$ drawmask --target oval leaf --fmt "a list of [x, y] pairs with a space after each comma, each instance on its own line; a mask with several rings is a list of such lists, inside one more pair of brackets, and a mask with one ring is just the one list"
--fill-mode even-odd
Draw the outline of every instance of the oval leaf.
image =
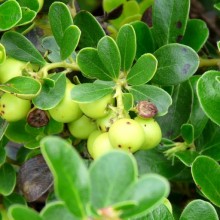
[[216, 161], [209, 157], [205, 156], [198, 156], [192, 165], [192, 176], [194, 180], [194, 181], [203, 194], [213, 203], [217, 206], [220, 207], [220, 187], [219, 189], [220, 181], [219, 177], [220, 175], [220, 167], [218, 163]]
[[72, 90], [71, 92], [71, 96], [74, 101], [79, 102], [92, 102], [102, 98], [103, 97], [113, 92], [113, 88], [104, 84], [87, 83], [83, 83], [83, 84], [76, 85]]
[[152, 82], [157, 84], [166, 86], [169, 85], [176, 85], [187, 80], [188, 79], [195, 73], [199, 65], [199, 60], [198, 56], [194, 50], [187, 46], [179, 44], [168, 44], [158, 49], [154, 54], [156, 58], [158, 61], [158, 67], [157, 71], [152, 80]]
[[133, 85], [141, 85], [146, 83], [150, 80], [151, 80], [155, 73], [157, 69], [157, 65], [158, 63], [156, 58], [151, 54], [145, 54], [140, 57], [131, 69], [129, 73], [128, 72], [127, 80], [128, 84]]
[[197, 86], [197, 90], [199, 101], [203, 110], [210, 119], [219, 125], [220, 125], [220, 83], [217, 79], [220, 75], [220, 71], [208, 71], [202, 75], [198, 81]]
[[14, 57], [14, 58], [19, 60], [26, 61], [42, 66], [46, 64], [46, 62], [40, 53], [32, 43], [26, 38], [21, 34], [17, 32], [7, 32], [5, 33], [4, 33], [1, 39], [1, 43], [4, 45], [7, 52], [7, 55]]
[[138, 102], [143, 100], [152, 102], [157, 108], [158, 112], [157, 115], [160, 116], [165, 115], [168, 111], [169, 106], [171, 105], [172, 101], [171, 97], [167, 92], [160, 88], [152, 85], [142, 85], [138, 86], [134, 86], [130, 87], [129, 91], [134, 97], [134, 101]]
[[21, 8], [22, 12], [22, 18], [17, 24], [17, 26], [19, 26], [27, 24], [34, 20], [35, 16], [36, 18], [37, 13], [34, 11], [26, 7], [23, 7]]
[[133, 63], [136, 53], [136, 37], [135, 32], [132, 26], [127, 24], [127, 25], [122, 26], [119, 31], [117, 36], [117, 40], [116, 41], [120, 52], [121, 58], [121, 70], [124, 71], [128, 71], [131, 67]]
[[56, 137], [47, 137], [41, 140], [41, 147], [42, 153], [53, 175], [54, 179], [54, 184], [56, 195], [64, 202], [66, 206], [74, 216], [83, 219], [86, 214], [86, 210], [88, 203], [90, 195], [89, 182], [89, 177], [86, 166], [80, 157], [74, 149], [71, 144], [64, 140], [60, 138]]

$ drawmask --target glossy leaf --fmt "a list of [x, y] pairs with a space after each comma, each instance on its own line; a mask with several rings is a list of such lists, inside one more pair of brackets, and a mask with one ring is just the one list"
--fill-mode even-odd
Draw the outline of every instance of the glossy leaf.
[[186, 143], [186, 144], [190, 144], [193, 143], [194, 139], [194, 129], [192, 125], [190, 124], [183, 124], [181, 127], [181, 135], [182, 137]]
[[109, 12], [113, 10], [122, 4], [126, 2], [126, 0], [103, 0], [103, 9], [107, 12]]
[[131, 67], [133, 63], [136, 53], [136, 37], [135, 32], [132, 26], [127, 24], [127, 25], [122, 26], [118, 33], [116, 41], [120, 52], [121, 58], [121, 70], [124, 71], [128, 71]]
[[84, 48], [78, 53], [76, 61], [80, 68], [80, 69], [85, 76], [89, 78], [97, 78], [97, 79], [109, 81], [112, 80], [112, 76], [111, 73], [109, 73], [104, 65], [98, 55], [98, 51], [96, 49], [92, 48]]
[[34, 20], [34, 17], [35, 19], [37, 13], [34, 11], [28, 8], [24, 7], [21, 8], [22, 12], [22, 18], [17, 24], [17, 26], [19, 26], [27, 24]]
[[49, 15], [49, 19], [51, 28], [54, 36], [58, 45], [61, 46], [63, 43], [63, 39], [66, 29], [73, 24], [72, 18], [69, 10], [66, 4], [65, 4], [61, 2], [54, 2], [50, 7], [48, 15]]
[[74, 101], [79, 102], [90, 102], [95, 101], [113, 92], [113, 88], [109, 86], [103, 85], [105, 84], [88, 83], [84, 83], [82, 84], [77, 85], [72, 89], [71, 94], [71, 96]]
[[190, 2], [189, 0], [181, 1], [165, 0], [161, 0], [159, 1], [155, 1], [153, 5], [153, 34], [155, 42], [158, 47], [158, 48], [164, 45], [171, 43], [178, 43], [182, 38], [183, 37], [187, 22], [187, 20], [189, 13]]
[[[53, 175], [54, 179], [54, 183], [55, 191], [58, 197], [64, 202], [66, 206], [74, 216], [83, 219], [86, 214], [86, 207], [87, 207], [90, 195], [89, 178], [86, 166], [80, 157], [74, 149], [71, 144], [60, 138], [56, 137], [45, 137], [41, 142], [41, 147], [42, 153]], [[68, 161], [68, 163], [65, 162]]]
[[33, 1], [25, 0], [17, 0], [17, 1], [21, 7], [26, 7], [37, 12], [39, 8], [39, 4], [38, 0], [31, 0]]
[[199, 64], [199, 60], [198, 56], [194, 50], [187, 46], [179, 44], [168, 44], [158, 49], [154, 54], [156, 58], [158, 61], [158, 66], [157, 71], [152, 80], [152, 82], [158, 84], [166, 86], [171, 85], [176, 85], [187, 80], [188, 79], [195, 73], [197, 69]]
[[40, 214], [43, 220], [62, 220], [60, 219], [67, 220], [74, 220], [76, 219], [66, 207], [64, 203], [59, 201], [55, 202], [53, 202], [49, 204], [47, 204], [41, 212], [41, 214]]
[[169, 109], [167, 114], [165, 116], [157, 118], [162, 130], [163, 136], [170, 139], [174, 139], [180, 135], [181, 128], [182, 124], [185, 124], [188, 120], [190, 115], [192, 102], [192, 90], [189, 82], [187, 81], [175, 87], [172, 97], [172, 104]]
[[180, 217], [180, 220], [186, 220], [190, 219], [191, 220], [199, 220], [197, 219], [204, 220], [208, 220], [206, 219], [215, 220], [219, 220], [218, 215], [214, 207], [208, 202], [198, 199], [196, 200], [194, 200], [187, 204], [187, 205], [184, 209]]
[[105, 67], [112, 79], [117, 79], [119, 75], [121, 64], [121, 59], [119, 49], [117, 45], [114, 40], [110, 37], [109, 36], [105, 36], [99, 41], [97, 46], [98, 54], [99, 57], [101, 61]]
[[160, 116], [165, 115], [168, 111], [168, 109], [172, 102], [172, 100], [170, 96], [167, 92], [160, 88], [152, 85], [142, 85], [138, 86], [134, 86], [130, 87], [129, 91], [134, 97], [134, 101], [136, 102], [146, 100], [144, 101], [149, 101], [153, 103], [157, 108], [158, 112], [157, 115]]
[[[133, 184], [136, 179], [137, 175], [137, 168], [133, 157], [130, 156], [122, 151], [114, 151], [107, 154], [102, 157], [94, 162], [91, 166], [89, 171], [90, 175], [91, 183], [91, 200], [92, 206], [96, 209], [107, 207], [120, 202], [124, 201], [123, 195], [127, 190]], [[120, 161], [120, 166], [118, 165], [118, 161]]]
[[131, 69], [128, 74], [127, 79], [128, 84], [133, 85], [141, 85], [146, 83], [152, 79], [157, 69], [157, 65], [158, 63], [156, 58], [151, 54], [145, 54], [140, 57]]
[[78, 26], [81, 31], [81, 37], [79, 43], [79, 48], [90, 47], [96, 47], [100, 39], [105, 36], [105, 33], [103, 29], [99, 23], [93, 15], [87, 11], [80, 11], [74, 18], [74, 24]]
[[201, 153], [203, 155], [209, 156], [210, 157], [217, 161], [220, 161], [220, 143], [215, 143], [217, 144], [211, 144], [211, 146], [209, 146], [202, 150]]
[[41, 87], [41, 86], [40, 82], [30, 77], [22, 76], [18, 76], [11, 79], [4, 84], [1, 84], [0, 86], [0, 90], [8, 93], [12, 93], [21, 98], [27, 99], [31, 99], [37, 96], [40, 91]]
[[22, 18], [22, 14], [21, 9], [19, 5], [16, 1], [10, 0], [9, 1], [3, 2], [0, 6], [0, 15], [1, 19], [0, 26], [0, 31], [5, 31], [11, 28], [17, 24], [20, 20]]
[[26, 61], [42, 66], [46, 64], [46, 62], [40, 53], [30, 41], [21, 34], [17, 32], [8, 32], [4, 33], [1, 39], [1, 43], [4, 45], [7, 52], [7, 55], [14, 57], [14, 58], [19, 60]]
[[4, 45], [3, 46], [0, 42], [0, 64], [1, 66], [2, 62], [3, 64], [6, 59], [6, 53]]
[[186, 150], [184, 151], [180, 151], [176, 153], [175, 152], [175, 157], [176, 157], [187, 166], [190, 167], [192, 166], [192, 164], [196, 158], [198, 155], [199, 157], [199, 153], [198, 153], [195, 151], [190, 150]]
[[33, 104], [38, 108], [43, 110], [47, 110], [52, 108], [56, 106], [61, 100], [63, 97], [65, 92], [66, 82], [66, 78], [65, 74], [61, 73], [56, 73], [56, 74], [50, 77], [50, 79], [54, 80], [55, 84], [52, 88], [46, 83], [43, 84], [42, 87], [40, 94], [32, 100]]
[[136, 35], [136, 42], [137, 46], [136, 59], [137, 59], [142, 55], [146, 53], [152, 53], [156, 50], [155, 49], [153, 38], [150, 29], [145, 23], [140, 21], [135, 21], [137, 22], [132, 22], [131, 24], [133, 27], [135, 31]]
[[203, 194], [214, 204], [219, 207], [220, 205], [220, 189], [219, 187], [220, 181], [219, 177], [220, 173], [220, 167], [218, 163], [216, 161], [209, 157], [205, 156], [198, 156], [192, 165], [192, 176], [194, 180], [194, 181]]
[[32, 209], [27, 207], [23, 205], [16, 205], [18, 204], [11, 206], [9, 210], [9, 216], [14, 220], [42, 220], [42, 219], [37, 212]]
[[193, 48], [194, 50], [198, 52], [203, 46], [205, 43], [209, 35], [209, 30], [206, 24], [203, 20], [197, 19], [190, 19], [189, 21], [188, 19], [186, 30], [183, 39], [179, 42], [182, 44], [184, 44]]
[[64, 60], [68, 58], [76, 48], [78, 44], [80, 36], [80, 30], [77, 26], [73, 25], [72, 25], [68, 27], [64, 32], [62, 40], [60, 47], [61, 51], [61, 58]]
[[220, 71], [208, 71], [202, 75], [198, 81], [197, 86], [197, 90], [199, 101], [203, 110], [210, 119], [219, 125], [220, 125], [220, 83], [217, 79], [220, 75]]
[[0, 167], [0, 194], [6, 196], [12, 193], [16, 184], [16, 172], [12, 166], [11, 164], [5, 163]]

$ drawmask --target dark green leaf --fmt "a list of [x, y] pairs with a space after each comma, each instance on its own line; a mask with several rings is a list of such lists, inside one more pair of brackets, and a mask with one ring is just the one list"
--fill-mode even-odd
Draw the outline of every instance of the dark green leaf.
[[[116, 203], [122, 202], [124, 194], [127, 190], [134, 182], [137, 177], [137, 169], [134, 158], [128, 154], [122, 151], [114, 151], [104, 155], [93, 163], [90, 168], [91, 190], [91, 198], [92, 206], [96, 209], [107, 207]], [[120, 160], [120, 166], [118, 163]]]
[[198, 153], [195, 151], [186, 150], [184, 151], [180, 151], [176, 153], [175, 154], [176, 157], [186, 165], [186, 166], [191, 167], [193, 162], [196, 158], [198, 155], [199, 157], [199, 153]]
[[190, 19], [192, 20], [188, 20], [186, 30], [183, 39], [179, 43], [187, 45], [191, 47], [196, 51], [198, 51], [202, 48], [206, 41], [209, 35], [209, 30], [205, 22], [205, 21], [198, 19]]
[[152, 85], [141, 85], [139, 86], [133, 86], [129, 88], [130, 93], [134, 96], [134, 100], [135, 102], [144, 101], [149, 101], [153, 103], [157, 108], [158, 112], [157, 115], [160, 116], [165, 115], [168, 111], [168, 109], [172, 102], [172, 100], [170, 96], [167, 92], [160, 88]]
[[70, 25], [65, 31], [63, 35], [62, 41], [60, 46], [61, 54], [61, 58], [64, 60], [68, 58], [76, 48], [79, 41], [81, 31], [80, 33], [80, 31], [78, 27], [74, 25]]
[[99, 41], [97, 46], [98, 54], [99, 57], [101, 61], [106, 68], [109, 74], [112, 79], [117, 79], [119, 75], [121, 64], [121, 59], [119, 49], [117, 45], [114, 40], [110, 37], [109, 36], [105, 36]]
[[187, 205], [184, 209], [180, 217], [180, 220], [201, 220], [208, 220], [206, 219], [215, 220], [219, 220], [218, 215], [214, 207], [208, 202], [202, 200], [196, 199], [198, 200], [194, 200], [187, 204]]
[[3, 145], [2, 147], [1, 145], [0, 150], [0, 165], [1, 167], [3, 163], [4, 164], [6, 160], [6, 155], [7, 157], [6, 152], [6, 151]]
[[55, 121], [52, 117], [51, 117], [48, 124], [46, 125], [45, 130], [44, 130], [47, 135], [49, 135], [58, 134], [62, 132], [64, 128], [64, 124], [60, 122]]
[[24, 61], [27, 61], [42, 66], [46, 64], [46, 62], [42, 56], [32, 43], [26, 38], [23, 35], [16, 32], [8, 32], [4, 33], [1, 39], [1, 43], [4, 45], [8, 55], [15, 58], [16, 59]]
[[152, 53], [156, 50], [155, 49], [153, 38], [150, 29], [145, 23], [140, 21], [136, 21], [136, 22], [131, 23], [135, 31], [136, 35], [136, 42], [137, 46], [136, 59], [137, 59], [142, 55], [146, 53]]
[[190, 124], [183, 124], [181, 127], [181, 135], [184, 140], [188, 145], [193, 143], [194, 139], [194, 129], [192, 125]]
[[47, 204], [41, 212], [41, 214], [40, 214], [43, 220], [74, 220], [76, 219], [66, 207], [64, 203], [59, 201], [55, 202], [54, 202]]
[[0, 119], [0, 140], [2, 140], [2, 139], [9, 124], [9, 123], [1, 118]]
[[201, 154], [208, 156], [216, 160], [216, 161], [220, 161], [220, 143], [215, 143], [217, 144], [214, 144], [208, 147], [201, 151]]
[[162, 47], [157, 50], [154, 54], [158, 61], [158, 67], [157, 71], [152, 80], [152, 82], [158, 84], [167, 86], [168, 85], [176, 85], [188, 79], [195, 73], [197, 69], [199, 64], [199, 60], [198, 56], [194, 50], [187, 46], [179, 44], [170, 44]]
[[153, 33], [154, 39], [158, 48], [169, 43], [178, 43], [182, 38], [183, 37], [186, 26], [189, 13], [190, 4], [190, 0], [179, 1], [167, 0], [162, 0], [158, 1], [155, 1], [153, 7]]
[[28, 205], [27, 204], [27, 203], [25, 199], [20, 194], [13, 192], [15, 193], [10, 194], [9, 196], [5, 196], [3, 199], [3, 203], [5, 208], [8, 209], [11, 205], [16, 204]]
[[27, 24], [34, 20], [34, 17], [35, 19], [37, 13], [34, 11], [26, 7], [22, 7], [21, 9], [22, 11], [22, 18], [17, 24], [17, 26], [19, 26]]
[[55, 84], [54, 87], [51, 87], [46, 83], [43, 84], [42, 87], [40, 94], [32, 100], [33, 104], [38, 108], [43, 110], [47, 110], [52, 108], [56, 106], [61, 100], [63, 97], [65, 92], [66, 82], [66, 78], [65, 74], [61, 73], [56, 73], [56, 74], [50, 77], [50, 79], [54, 80]]
[[26, 99], [32, 99], [37, 96], [40, 91], [41, 87], [41, 83], [38, 81], [30, 77], [22, 76], [18, 76], [11, 79], [4, 84], [1, 84], [0, 86], [0, 90], [8, 93], [12, 93], [16, 95], [18, 97]]
[[23, 205], [14, 205], [10, 207], [9, 212], [9, 216], [14, 220], [42, 220], [42, 219], [36, 211]]
[[189, 82], [187, 81], [175, 87], [172, 97], [172, 104], [169, 109], [168, 113], [164, 116], [158, 118], [158, 121], [161, 127], [163, 135], [163, 137], [174, 139], [180, 135], [180, 131], [182, 124], [186, 124], [188, 120], [190, 115], [192, 102], [192, 89]]
[[7, 164], [9, 163], [4, 163], [0, 168], [0, 194], [6, 196], [12, 193], [16, 184], [16, 172], [12, 166], [13, 165]]
[[145, 54], [140, 57], [131, 69], [128, 74], [127, 79], [128, 84], [133, 85], [141, 85], [146, 83], [153, 78], [154, 75], [157, 69], [157, 65], [158, 63], [156, 58], [151, 54]]
[[202, 75], [198, 81], [197, 86], [197, 90], [199, 101], [203, 110], [210, 119], [219, 125], [220, 125], [220, 83], [217, 79], [220, 75], [220, 71], [214, 71], [210, 70], [212, 71], [208, 71]]
[[218, 163], [216, 161], [209, 157], [205, 156], [198, 156], [192, 165], [192, 176], [198, 188], [211, 202], [217, 206], [220, 206], [220, 187], [219, 189], [220, 181], [219, 177], [220, 175], [220, 167]]
[[22, 14], [21, 9], [19, 5], [16, 1], [12, 0], [10, 0], [3, 2], [0, 6], [0, 21], [1, 19], [0, 26], [0, 31], [4, 31], [9, 29], [16, 25], [20, 20], [22, 18]]
[[135, 32], [132, 26], [128, 24], [123, 26], [122, 26], [118, 33], [116, 41], [120, 52], [121, 58], [121, 70], [126, 71], [128, 71], [131, 67], [133, 63], [136, 53], [136, 37]]
[[0, 42], [0, 64], [4, 63], [4, 62], [6, 59], [6, 53], [5, 48]]
[[81, 50], [80, 51], [77, 56], [77, 64], [79, 65], [80, 69], [85, 76], [89, 78], [96, 78], [101, 80], [105, 80], [109, 81], [112, 80], [111, 75], [101, 61], [98, 55], [98, 53], [96, 49], [92, 48], [85, 48]]
[[80, 11], [74, 18], [74, 24], [78, 26], [81, 31], [81, 36], [80, 40], [79, 45], [80, 48], [89, 47], [96, 47], [98, 43], [99, 40], [104, 36], [105, 36], [105, 32], [104, 31], [99, 23], [93, 15], [87, 11]]
[[69, 26], [73, 24], [72, 18], [69, 10], [66, 4], [65, 4], [61, 2], [55, 2], [50, 6], [49, 13], [49, 19], [51, 28], [54, 36], [58, 45], [60, 46], [63, 44], [63, 40], [64, 34], [66, 30]]
[[53, 175], [54, 179], [54, 184], [56, 195], [64, 202], [66, 206], [73, 215], [78, 218], [83, 219], [86, 215], [86, 210], [88, 203], [90, 195], [89, 182], [89, 177], [86, 166], [76, 151], [71, 144], [64, 140], [60, 138], [56, 137], [45, 137], [41, 142], [41, 147], [42, 153]]
[[90, 102], [95, 101], [113, 92], [113, 88], [104, 84], [88, 83], [84, 83], [82, 84], [77, 85], [72, 89], [71, 94], [71, 96], [74, 101], [79, 102]]

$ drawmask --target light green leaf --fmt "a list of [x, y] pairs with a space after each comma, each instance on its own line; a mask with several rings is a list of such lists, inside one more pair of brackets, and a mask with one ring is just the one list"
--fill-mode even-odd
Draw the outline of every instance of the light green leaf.
[[134, 104], [134, 99], [132, 94], [130, 93], [123, 93], [122, 98], [123, 100], [124, 108], [127, 112], [128, 111], [133, 108]]
[[220, 207], [220, 187], [219, 189], [220, 181], [219, 177], [220, 175], [220, 167], [218, 163], [213, 159], [209, 157], [205, 156], [198, 156], [192, 165], [192, 177], [198, 188], [212, 203], [219, 207]]
[[184, 209], [180, 217], [180, 220], [201, 220], [208, 220], [206, 219], [213, 220], [219, 220], [218, 215], [214, 207], [208, 202], [198, 199], [196, 200], [194, 200], [187, 204], [187, 205]]
[[42, 153], [53, 175], [54, 179], [54, 184], [56, 195], [64, 202], [66, 206], [73, 215], [79, 219], [83, 219], [86, 215], [86, 208], [88, 204], [90, 197], [89, 174], [88, 176], [87, 168], [75, 149], [73, 148], [71, 144], [64, 140], [58, 137], [45, 137], [41, 142], [40, 146], [41, 146]]
[[6, 59], [6, 53], [4, 45], [3, 46], [0, 42], [0, 64], [1, 66], [2, 62], [3, 64]]
[[19, 26], [27, 24], [33, 21], [37, 14], [36, 12], [26, 7], [21, 7], [22, 13], [22, 18], [17, 24], [17, 26]]
[[211, 120], [219, 125], [220, 125], [220, 83], [217, 79], [220, 75], [220, 71], [213, 71], [211, 70], [206, 72], [202, 75], [198, 81], [197, 86], [197, 92], [199, 100], [200, 103], [202, 108], [205, 113]]
[[107, 13], [115, 9], [122, 4], [126, 2], [126, 0], [103, 0], [103, 8]]
[[220, 3], [217, 3], [213, 6], [218, 10], [220, 10]]
[[30, 0], [32, 1], [28, 0], [17, 0], [21, 7], [26, 7], [37, 12], [39, 9], [39, 1], [37, 0]]
[[110, 86], [104, 84], [90, 83], [85, 83], [77, 85], [72, 89], [71, 94], [71, 96], [74, 101], [79, 102], [90, 102], [95, 101], [113, 92], [113, 88]]
[[194, 140], [194, 129], [192, 125], [187, 123], [188, 124], [183, 124], [181, 127], [181, 133], [182, 137], [186, 143], [187, 144], [192, 144]]
[[194, 50], [187, 46], [179, 44], [168, 44], [158, 49], [154, 54], [156, 58], [158, 61], [158, 66], [157, 71], [152, 80], [152, 82], [157, 84], [166, 86], [171, 85], [176, 85], [187, 80], [188, 79], [195, 73], [199, 65], [199, 59], [197, 54]]
[[145, 54], [140, 57], [131, 69], [128, 74], [127, 79], [128, 84], [133, 85], [141, 85], [146, 83], [153, 78], [154, 75], [157, 69], [157, 65], [158, 63], [156, 58], [151, 54]]
[[135, 32], [132, 26], [128, 24], [127, 24], [123, 26], [119, 30], [116, 41], [120, 52], [121, 58], [121, 70], [124, 71], [128, 71], [131, 67], [133, 63], [136, 53], [136, 37]]

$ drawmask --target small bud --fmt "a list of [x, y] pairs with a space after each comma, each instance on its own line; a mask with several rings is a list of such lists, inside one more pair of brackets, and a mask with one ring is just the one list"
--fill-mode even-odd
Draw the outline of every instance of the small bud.
[[39, 128], [40, 127], [46, 126], [48, 124], [49, 120], [49, 118], [46, 112], [40, 109], [35, 109], [30, 112], [29, 113], [27, 117], [27, 121], [30, 126]]
[[150, 118], [154, 117], [157, 113], [158, 111], [156, 106], [152, 103], [148, 101], [141, 101], [137, 104], [137, 108], [136, 106], [138, 113], [138, 115], [141, 117], [146, 118]]

